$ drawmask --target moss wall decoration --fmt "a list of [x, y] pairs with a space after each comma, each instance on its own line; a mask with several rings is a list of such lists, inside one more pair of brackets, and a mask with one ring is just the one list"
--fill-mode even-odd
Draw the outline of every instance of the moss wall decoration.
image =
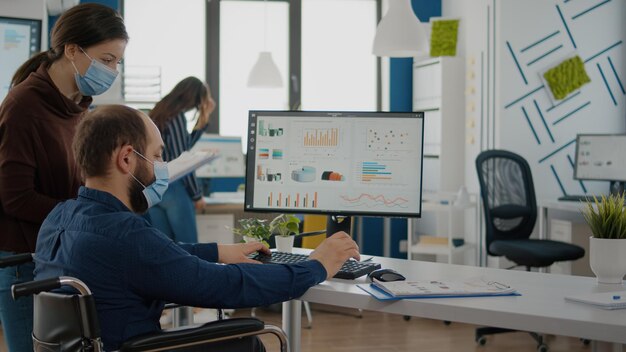
[[456, 56], [457, 38], [458, 32], [459, 20], [432, 20], [432, 25], [430, 43], [430, 57], [445, 56]]
[[562, 62], [558, 65], [550, 69], [543, 74], [544, 78], [548, 85], [552, 94], [556, 100], [562, 100], [570, 94], [591, 81], [586, 72], [583, 62], [579, 56], [575, 56]]

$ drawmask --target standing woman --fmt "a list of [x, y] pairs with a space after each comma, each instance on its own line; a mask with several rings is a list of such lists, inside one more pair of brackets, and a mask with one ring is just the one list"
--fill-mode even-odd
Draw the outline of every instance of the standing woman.
[[[91, 3], [78, 5], [68, 10], [59, 18], [51, 32], [51, 49], [37, 55], [26, 62], [16, 71], [11, 83], [11, 89], [0, 107], [0, 256], [34, 252], [37, 235], [41, 224], [50, 211], [61, 201], [76, 197], [82, 179], [73, 155], [71, 146], [76, 127], [92, 100], [91, 96], [104, 93], [111, 85], [118, 74], [117, 67], [124, 54], [128, 38], [123, 20], [119, 14], [109, 7]], [[15, 267], [0, 269], [0, 317], [6, 341], [10, 352], [25, 352], [33, 350], [31, 338], [33, 313], [31, 300], [23, 298], [13, 302], [10, 293], [10, 285], [33, 280], [33, 262]]]
[[[195, 77], [187, 77], [178, 83], [171, 92], [155, 105], [154, 109], [150, 112], [150, 116], [161, 131], [165, 146], [163, 153], [163, 161], [170, 161], [179, 156], [182, 152], [187, 151], [197, 142], [208, 125], [210, 115], [215, 108], [215, 103], [211, 96], [209, 86]], [[149, 209], [149, 216], [153, 225], [177, 242], [194, 243], [198, 240], [195, 210], [200, 209], [204, 206], [201, 189], [193, 173], [181, 179], [170, 184], [160, 203]], [[184, 113], [197, 108], [196, 123], [191, 134], [187, 131], [187, 121]]]

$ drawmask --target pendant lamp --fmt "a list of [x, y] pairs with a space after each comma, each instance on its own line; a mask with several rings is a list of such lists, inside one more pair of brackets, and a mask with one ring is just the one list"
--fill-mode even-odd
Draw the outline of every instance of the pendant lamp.
[[377, 56], [400, 57], [412, 57], [426, 55], [429, 50], [428, 38], [425, 29], [416, 16], [411, 5], [411, 0], [389, 0], [389, 9], [377, 26], [372, 53]]
[[281, 74], [277, 66], [272, 57], [271, 52], [267, 51], [267, 6], [267, 0], [264, 0], [264, 50], [260, 52], [257, 60], [249, 74], [247, 85], [248, 87], [269, 88], [279, 88], [283, 86]]

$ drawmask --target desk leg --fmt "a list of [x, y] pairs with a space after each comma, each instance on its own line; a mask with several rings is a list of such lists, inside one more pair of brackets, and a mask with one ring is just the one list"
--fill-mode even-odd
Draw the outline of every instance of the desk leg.
[[591, 341], [591, 351], [594, 352], [622, 352], [624, 347], [624, 344], [606, 342], [596, 341]]
[[540, 205], [539, 210], [539, 239], [547, 239], [548, 237], [547, 230], [548, 212], [548, 208]]
[[282, 307], [282, 315], [283, 329], [287, 335], [290, 349], [291, 352], [300, 352], [301, 328], [301, 312], [302, 302], [299, 300], [290, 300], [292, 301], [283, 302]]

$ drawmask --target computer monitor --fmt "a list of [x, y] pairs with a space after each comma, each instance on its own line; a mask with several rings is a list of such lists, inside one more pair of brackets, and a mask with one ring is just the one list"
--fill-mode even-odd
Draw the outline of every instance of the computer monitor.
[[626, 149], [626, 134], [578, 134], [576, 141], [576, 149], [574, 179], [581, 180], [610, 181], [610, 194], [616, 194], [624, 192], [624, 184], [626, 181], [626, 159], [623, 154]]
[[337, 112], [273, 111], [249, 111], [245, 206], [246, 211], [323, 214], [328, 215], [327, 234], [330, 235], [338, 230], [349, 230], [350, 221], [343, 218], [351, 215], [395, 217], [421, 217], [424, 113], [420, 112], [403, 113], [383, 112]]
[[210, 163], [201, 167], [196, 170], [196, 176], [204, 178], [245, 177], [245, 166], [244, 157], [242, 151], [242, 142], [241, 137], [236, 137], [222, 136], [215, 134], [204, 133], [192, 148], [191, 151], [204, 151], [217, 153], [219, 157]]
[[20, 66], [31, 57], [41, 51], [42, 20], [20, 18], [4, 17], [0, 17], [0, 103], [8, 93], [13, 75]]

